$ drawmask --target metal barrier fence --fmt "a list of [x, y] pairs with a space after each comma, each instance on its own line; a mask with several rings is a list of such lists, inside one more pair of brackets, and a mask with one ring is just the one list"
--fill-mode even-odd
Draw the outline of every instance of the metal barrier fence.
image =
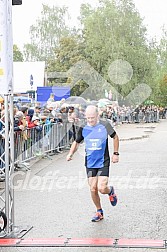
[[127, 113], [123, 111], [121, 111], [121, 112], [117, 117], [117, 123], [126, 123], [124, 122], [131, 123], [143, 123], [141, 122], [145, 123], [158, 122], [161, 117], [162, 119], [162, 115], [158, 112], [160, 111], [144, 111], [146, 112], [141, 111], [137, 112]]
[[29, 161], [39, 156], [43, 156], [48, 154], [57, 150], [58, 151], [63, 148], [69, 147], [70, 143], [71, 142], [74, 135], [73, 131], [73, 127], [72, 123], [52, 123], [47, 125], [47, 124], [42, 126], [41, 130], [35, 127], [30, 129], [27, 129], [24, 131], [15, 132], [14, 139], [15, 149], [14, 147], [15, 159], [15, 165], [16, 167], [23, 163], [27, 161]]

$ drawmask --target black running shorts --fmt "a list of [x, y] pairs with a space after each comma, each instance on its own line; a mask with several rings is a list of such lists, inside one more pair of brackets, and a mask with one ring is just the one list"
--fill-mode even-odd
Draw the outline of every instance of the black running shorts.
[[109, 177], [109, 167], [105, 167], [101, 168], [86, 168], [87, 175], [88, 179], [89, 177], [104, 176]]

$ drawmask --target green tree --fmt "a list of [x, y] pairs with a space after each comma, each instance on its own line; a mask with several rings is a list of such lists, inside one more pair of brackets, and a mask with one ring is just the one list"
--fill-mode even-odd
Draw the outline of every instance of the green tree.
[[46, 61], [54, 57], [54, 52], [55, 48], [59, 45], [59, 42], [60, 38], [65, 36], [69, 34], [69, 30], [67, 26], [66, 25], [66, 21], [68, 14], [67, 9], [66, 7], [62, 7], [52, 6], [52, 7], [43, 4], [43, 8], [41, 14], [41, 18], [38, 18], [35, 25], [30, 26], [30, 44], [28, 44], [24, 46], [24, 50], [25, 58], [31, 60], [37, 60]]
[[157, 47], [157, 65], [156, 78], [156, 82], [154, 87], [156, 91], [154, 94], [154, 99], [156, 103], [160, 105], [167, 106], [167, 30], [163, 28], [163, 34], [159, 44]]
[[[130, 93], [138, 84], [143, 83], [149, 85], [152, 89], [151, 99], [155, 100], [162, 93], [162, 86], [161, 84], [166, 73], [167, 61], [166, 49], [167, 47], [167, 37], [165, 33], [160, 45], [153, 39], [150, 43], [147, 39], [147, 30], [139, 13], [136, 9], [133, 0], [99, 0], [98, 7], [94, 8], [89, 4], [82, 4], [80, 11], [80, 18], [81, 26], [80, 30], [75, 28], [71, 29], [66, 26], [67, 8], [51, 7], [43, 4], [43, 9], [41, 14], [41, 18], [37, 20], [36, 24], [32, 26], [30, 30], [31, 40], [30, 44], [26, 44], [24, 48], [25, 59], [30, 61], [41, 60], [45, 60], [49, 79], [48, 85], [61, 85], [61, 83], [71, 85], [74, 94], [80, 94], [87, 88], [87, 84], [82, 80], [78, 81], [77, 75], [82, 75], [88, 79], [90, 77], [92, 85], [92, 90], [89, 89], [86, 95], [92, 98], [100, 98], [105, 95], [102, 89], [112, 90], [115, 94], [115, 98], [119, 93], [124, 97]], [[133, 77], [124, 85], [116, 85], [110, 78], [108, 71], [111, 64], [116, 60], [121, 60], [129, 62], [133, 69]], [[77, 66], [74, 71], [69, 72], [81, 59], [89, 63], [84, 69]], [[69, 74], [62, 75], [58, 77], [54, 77], [49, 74], [55, 72], [64, 72]]]
[[26, 61], [39, 61], [41, 58], [40, 53], [38, 49], [38, 46], [33, 44], [28, 43], [30, 44], [25, 44], [23, 48], [23, 52], [25, 60]]
[[54, 59], [49, 61], [48, 64], [48, 70], [51, 71], [68, 71], [70, 67], [71, 67], [76, 63], [81, 60], [84, 59], [84, 51], [85, 47], [83, 42], [80, 38], [79, 36], [70, 36], [66, 37], [63, 37], [61, 40], [60, 38], [59, 47], [55, 48], [54, 53]]
[[[85, 46], [80, 36], [72, 35], [71, 36], [60, 39], [59, 47], [55, 49], [55, 58], [48, 61], [47, 69], [48, 75], [49, 85], [70, 85], [72, 90], [71, 89], [71, 94], [74, 95], [81, 95], [87, 86], [82, 80], [76, 83], [75, 83], [73, 74], [71, 74], [69, 70], [78, 62], [81, 60], [85, 60]], [[64, 72], [65, 77], [63, 79], [62, 75], [59, 76], [58, 72]], [[57, 77], [55, 76], [55, 72], [57, 72]]]
[[21, 63], [23, 60], [23, 55], [21, 51], [19, 50], [18, 46], [14, 44], [13, 47], [13, 61], [16, 62], [20, 61]]
[[[93, 9], [88, 5], [82, 5], [81, 10], [81, 22], [83, 26], [83, 36], [86, 46], [85, 53], [86, 51], [86, 57], [90, 64], [107, 80], [111, 82], [108, 75], [108, 69], [111, 63], [115, 60], [120, 59], [128, 61], [133, 66], [133, 79], [126, 85], [116, 85], [115, 88], [124, 96], [130, 92], [139, 83], [146, 82], [146, 78], [150, 71], [149, 64], [147, 60], [148, 50], [148, 45], [146, 39], [146, 30], [132, 0], [117, 1], [101, 0], [97, 9]], [[101, 90], [101, 79], [99, 82], [99, 87]]]

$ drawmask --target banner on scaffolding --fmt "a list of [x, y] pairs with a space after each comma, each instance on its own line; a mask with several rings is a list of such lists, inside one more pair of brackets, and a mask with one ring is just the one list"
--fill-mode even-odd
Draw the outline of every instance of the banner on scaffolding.
[[13, 49], [12, 28], [12, 1], [10, 0], [1, 0], [0, 3], [0, 88], [0, 94], [8, 94], [13, 92]]

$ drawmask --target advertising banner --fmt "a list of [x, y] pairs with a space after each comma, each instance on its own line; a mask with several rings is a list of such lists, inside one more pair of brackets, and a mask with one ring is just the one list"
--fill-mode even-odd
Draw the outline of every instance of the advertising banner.
[[0, 94], [8, 94], [13, 92], [13, 50], [12, 29], [12, 0], [0, 0]]

